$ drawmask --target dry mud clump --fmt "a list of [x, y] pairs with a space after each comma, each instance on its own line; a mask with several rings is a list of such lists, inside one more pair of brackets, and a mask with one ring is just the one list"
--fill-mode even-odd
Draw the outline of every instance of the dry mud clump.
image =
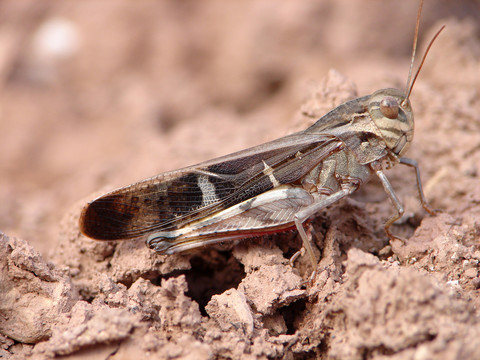
[[[97, 267], [82, 269], [65, 267], [63, 273], [48, 264], [27, 244], [21, 240], [2, 237], [2, 319], [0, 323], [4, 346], [10, 353], [44, 358], [74, 354], [96, 358], [132, 358], [136, 356], [158, 356], [162, 358], [210, 359], [215, 358], [317, 358], [326, 354], [332, 358], [344, 359], [379, 358], [383, 357], [405, 359], [453, 358], [474, 359], [478, 351], [480, 328], [474, 296], [479, 284], [476, 272], [480, 254], [467, 240], [478, 231], [478, 224], [464, 222], [456, 224], [450, 216], [442, 215], [422, 223], [411, 241], [410, 251], [416, 251], [416, 257], [402, 258], [394, 253], [383, 259], [352, 246], [346, 253], [347, 243], [338, 241], [341, 229], [360, 227], [346, 224], [331, 225], [323, 240], [323, 252], [318, 274], [312, 287], [302, 290], [302, 279], [288, 263], [281, 249], [265, 242], [236, 246], [230, 259], [228, 253], [204, 254], [202, 260], [208, 263], [181, 273], [166, 264], [169, 258], [161, 257], [153, 267], [149, 252], [141, 245], [122, 252], [120, 244], [113, 253], [97, 248], [84, 252], [89, 240], [80, 237], [65, 239], [61, 259], [87, 264], [82, 258], [96, 256]], [[121, 258], [134, 256], [140, 266], [121, 266]], [[428, 233], [430, 248], [423, 256], [419, 250], [426, 241], [422, 233]], [[209, 298], [206, 294], [220, 284], [228, 288]], [[430, 238], [432, 226], [440, 228], [434, 238]], [[345, 205], [341, 211], [350, 212], [353, 207]], [[76, 258], [71, 256], [78, 249]]]
[[[312, 5], [293, 5], [276, 14], [267, 5], [253, 7], [253, 16], [237, 35], [236, 42], [223, 41], [217, 29], [219, 54], [239, 49], [259, 61], [245, 61], [232, 68], [254, 68], [259, 78], [227, 70], [232, 78], [206, 72], [205, 79], [195, 78], [187, 89], [176, 88], [177, 98], [159, 109], [150, 107], [160, 101], [143, 88], [136, 72], [115, 81], [111, 96], [121, 104], [115, 111], [88, 74], [92, 67], [62, 68], [71, 83], [40, 84], [47, 79], [35, 79], [46, 104], [58, 104], [50, 108], [24, 94], [35, 64], [20, 61], [4, 80], [5, 114], [12, 119], [12, 135], [0, 144], [0, 154], [12, 154], [0, 183], [0, 224], [9, 231], [0, 234], [0, 358], [145, 359], [480, 359], [480, 181], [480, 45], [478, 24], [466, 18], [445, 20], [447, 29], [434, 45], [412, 98], [416, 122], [416, 135], [408, 156], [420, 161], [426, 196], [434, 207], [444, 210], [435, 216], [427, 215], [418, 203], [411, 169], [394, 168], [386, 173], [405, 204], [406, 214], [393, 230], [408, 241], [387, 240], [382, 225], [393, 210], [380, 184], [374, 180], [353, 196], [318, 214], [309, 224], [319, 262], [313, 284], [305, 285], [311, 271], [307, 256], [299, 257], [292, 267], [288, 259], [302, 246], [295, 231], [208, 248], [186, 254], [163, 256], [148, 250], [142, 241], [98, 242], [82, 236], [77, 228], [80, 211], [90, 196], [65, 211], [79, 198], [119, 177], [121, 186], [132, 172], [150, 174], [155, 162], [174, 169], [182, 156], [193, 162], [213, 156], [205, 149], [220, 148], [218, 155], [246, 146], [239, 134], [261, 141], [259, 133], [264, 130], [275, 136], [302, 129], [342, 102], [358, 96], [355, 84], [336, 70], [326, 70], [294, 119], [283, 125], [272, 120], [291, 107], [286, 98], [301, 98], [302, 88], [288, 81], [298, 76], [275, 58], [260, 59], [243, 35], [260, 24], [279, 16], [295, 36], [291, 53], [297, 69], [317, 67], [316, 59], [295, 57], [301, 46], [313, 47], [316, 40], [296, 36], [301, 32], [310, 33], [302, 18], [338, 8], [346, 21], [359, 17], [357, 5], [341, 2], [323, 2], [315, 12]], [[38, 125], [28, 119], [42, 116], [41, 107], [65, 118], [57, 134], [47, 137], [48, 119], [43, 134], [24, 130]], [[180, 61], [170, 52], [161, 52], [169, 74], [179, 74], [167, 66], [178, 63], [188, 69], [192, 53], [183, 54]], [[147, 12], [120, 7], [104, 12], [123, 20]], [[229, 85], [211, 96], [216, 105], [206, 110], [200, 95], [224, 82]], [[70, 5], [90, 16], [77, 19], [88, 33], [92, 10], [84, 5]], [[33, 149], [38, 142], [45, 146], [28, 157], [14, 151], [26, 147], [24, 141]], [[161, 14], [180, 14], [189, 9], [163, 4]], [[177, 33], [157, 33], [164, 41], [184, 39], [180, 28]], [[406, 62], [399, 65], [386, 57], [380, 63], [387, 69], [405, 69]], [[206, 4], [201, 17], [226, 20]], [[167, 88], [158, 90], [167, 100], [174, 80], [159, 76]], [[38, 190], [28, 180], [41, 163], [47, 170], [36, 178]], [[360, 56], [345, 57], [341, 68], [358, 66]], [[404, 76], [388, 76], [388, 86], [403, 87]], [[199, 43], [186, 46], [195, 56], [207, 55]], [[123, 69], [136, 60], [129, 57], [124, 64], [115, 64], [115, 55], [105, 58]], [[24, 204], [16, 199], [23, 189], [32, 196]], [[226, 105], [231, 94], [238, 101], [233, 112]], [[366, 22], [359, 30], [363, 38], [372, 31]], [[75, 169], [56, 173], [76, 158]], [[118, 44], [113, 36], [109, 51], [116, 54]], [[225, 143], [212, 146], [212, 132]], [[384, 18], [394, 21], [404, 6]], [[435, 23], [424, 39], [430, 39], [439, 26]], [[357, 74], [365, 87], [371, 76]], [[140, 128], [128, 118], [145, 119]], [[71, 113], [88, 120], [78, 125]], [[204, 73], [194, 68], [186, 77]], [[141, 24], [157, 24], [154, 16]], [[155, 32], [147, 27], [141, 38]], [[150, 160], [156, 150], [163, 158]], [[64, 219], [53, 221], [56, 210]], [[117, 24], [104, 32], [123, 29]], [[216, 85], [201, 86], [209, 78]], [[61, 8], [61, 14], [69, 14], [70, 8]], [[3, 5], [6, 9], [15, 12], [17, 7]], [[360, 51], [348, 42], [349, 51]], [[58, 199], [69, 200], [63, 208]], [[426, 14], [436, 11], [427, 5]], [[209, 68], [208, 62], [195, 65]], [[72, 102], [65, 112], [66, 99]], [[252, 43], [267, 40], [261, 36]], [[192, 26], [189, 36], [197, 35]], [[246, 111], [251, 106], [257, 113]]]
[[[477, 199], [460, 215], [443, 214], [424, 218], [406, 244], [396, 241], [384, 248], [383, 237], [377, 234], [381, 219], [369, 217], [367, 206], [359, 201], [348, 199], [316, 219], [312, 225], [321, 258], [313, 285], [305, 288], [303, 278], [308, 277], [308, 263], [302, 257], [292, 269], [287, 258], [301, 245], [293, 232], [271, 238], [251, 240], [226, 249], [210, 249], [187, 255], [159, 256], [146, 248], [142, 242], [94, 242], [80, 235], [76, 224], [81, 206], [75, 207], [64, 222], [62, 237], [51, 263], [47, 263], [26, 242], [4, 235], [1, 239], [1, 312], [0, 327], [5, 354], [29, 355], [40, 358], [78, 354], [92, 358], [128, 358], [147, 356], [176, 359], [321, 358], [325, 356], [341, 359], [385, 358], [412, 359], [451, 358], [474, 359], [479, 354], [480, 324], [478, 314], [479, 262], [480, 204]], [[333, 70], [316, 95], [304, 108], [313, 111], [326, 92], [331, 95], [334, 88], [348, 87], [349, 82]], [[342, 97], [342, 92], [337, 90], [335, 97]]]

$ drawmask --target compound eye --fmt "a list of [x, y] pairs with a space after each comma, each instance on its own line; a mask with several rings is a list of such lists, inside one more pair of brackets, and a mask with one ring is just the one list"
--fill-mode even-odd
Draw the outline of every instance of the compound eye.
[[380, 105], [380, 110], [382, 114], [386, 117], [391, 119], [395, 119], [398, 117], [399, 109], [399, 105], [397, 101], [394, 97], [388, 96], [386, 96], [381, 100]]

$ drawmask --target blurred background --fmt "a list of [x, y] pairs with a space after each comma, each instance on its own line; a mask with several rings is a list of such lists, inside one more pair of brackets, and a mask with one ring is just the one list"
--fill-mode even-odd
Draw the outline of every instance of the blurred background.
[[[24, 238], [44, 254], [54, 249], [63, 217], [98, 192], [127, 184], [158, 173], [212, 158], [285, 135], [291, 130], [292, 118], [331, 68], [335, 68], [357, 84], [359, 96], [384, 87], [404, 87], [408, 71], [418, 1], [342, 0], [279, 2], [274, 0], [229, 2], [211, 1], [19, 1], [0, 1], [0, 231]], [[426, 0], [422, 16], [419, 42], [422, 49], [442, 23], [452, 18], [479, 24], [480, 1]], [[428, 61], [436, 63], [432, 54]]]

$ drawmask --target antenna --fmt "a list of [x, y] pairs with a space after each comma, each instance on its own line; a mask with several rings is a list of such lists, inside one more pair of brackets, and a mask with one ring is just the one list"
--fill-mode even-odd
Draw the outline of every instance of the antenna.
[[408, 99], [411, 92], [411, 86], [409, 87], [410, 82], [412, 74], [414, 63], [416, 52], [418, 36], [419, 27], [421, 14], [423, 6], [423, 0], [421, 0], [419, 4], [419, 7], [417, 12], [417, 16], [415, 30], [413, 44], [412, 54], [411, 58], [411, 62], [407, 79], [406, 88], [406, 92], [407, 94], [406, 99]]
[[408, 90], [406, 98], [408, 100], [409, 97], [416, 80], [425, 61], [427, 55], [433, 43], [445, 27], [445, 25], [443, 25], [437, 32], [430, 42], [426, 50], [419, 67]]
[[418, 36], [420, 20], [420, 18], [423, 6], [423, 0], [421, 0], [418, 9], [415, 30], [413, 45], [411, 61], [406, 87], [406, 96], [402, 103], [402, 105], [408, 100], [413, 88], [413, 87], [425, 61], [427, 55], [433, 43], [445, 27], [445, 24], [440, 28], [430, 42], [422, 58], [421, 62], [417, 71], [412, 81], [410, 82], [413, 70], [414, 63], [416, 52]]

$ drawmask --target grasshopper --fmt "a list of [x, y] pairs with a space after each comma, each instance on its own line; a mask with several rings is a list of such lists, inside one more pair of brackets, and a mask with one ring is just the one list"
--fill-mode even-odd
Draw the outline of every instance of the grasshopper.
[[443, 28], [432, 39], [412, 80], [412, 74], [422, 5], [420, 1], [416, 24], [411, 63], [405, 91], [389, 88], [346, 102], [329, 112], [305, 130], [251, 148], [178, 170], [167, 172], [108, 193], [85, 205], [80, 217], [80, 229], [86, 236], [100, 240], [112, 240], [146, 238], [146, 245], [160, 254], [173, 254], [216, 243], [264, 235], [297, 228], [314, 268], [316, 260], [303, 225], [314, 214], [354, 192], [374, 175], [378, 176], [396, 212], [385, 222], [385, 231], [390, 239], [396, 238], [390, 231], [391, 225], [403, 215], [404, 209], [383, 171], [397, 164], [407, 165], [415, 170], [418, 195], [426, 212], [435, 213], [427, 204], [422, 188], [419, 168], [416, 161], [403, 157], [413, 139], [414, 123], [412, 108], [409, 99], [413, 86], [433, 42]]

